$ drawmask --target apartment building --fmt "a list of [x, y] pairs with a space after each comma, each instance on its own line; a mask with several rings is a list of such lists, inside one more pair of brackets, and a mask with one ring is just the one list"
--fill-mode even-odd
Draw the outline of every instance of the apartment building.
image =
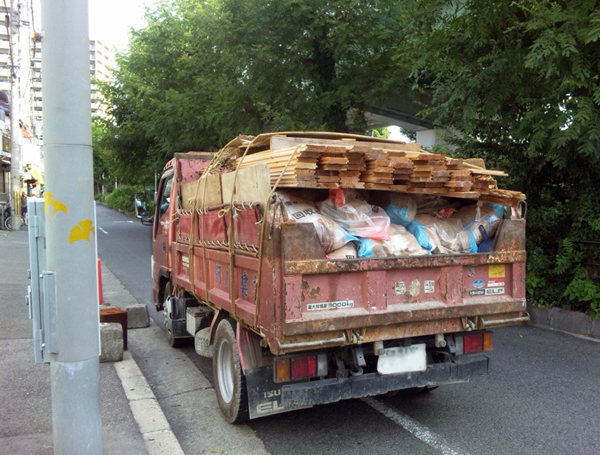
[[[33, 30], [27, 27], [27, 34], [23, 28], [23, 36], [30, 35], [26, 42], [31, 43], [28, 54], [22, 51], [20, 61], [23, 66], [20, 80], [21, 98], [19, 119], [23, 126], [21, 140], [21, 160], [23, 174], [36, 168], [41, 169], [41, 161], [43, 145], [42, 82], [42, 54], [43, 42], [33, 44], [31, 37]], [[9, 119], [4, 117], [2, 111], [3, 99], [8, 99], [11, 91], [11, 48], [9, 38], [9, 31], [7, 27], [0, 26], [0, 91], [7, 96], [0, 95], [0, 130], [2, 137], [2, 145], [0, 149], [0, 193], [8, 192], [8, 178], [10, 166], [10, 131]], [[114, 65], [114, 52], [106, 45], [99, 40], [91, 39], [89, 43], [90, 70], [91, 82], [91, 116], [104, 116], [106, 111], [97, 82], [110, 80], [111, 74], [111, 69]], [[23, 26], [28, 26], [33, 19], [28, 4], [24, 3], [21, 17]], [[10, 15], [10, 6], [1, 5], [0, 10], [0, 16]], [[14, 44], [12, 50], [15, 61], [19, 61], [18, 54], [18, 45]]]
[[[105, 116], [106, 108], [102, 101], [102, 97], [97, 84], [98, 81], [104, 82], [110, 80], [112, 67], [114, 67], [114, 52], [106, 45], [98, 40], [90, 40], [89, 45], [91, 86], [91, 112], [92, 116]], [[31, 103], [33, 114], [33, 119], [38, 125], [42, 125], [42, 90], [41, 61], [42, 51], [38, 43], [35, 54], [32, 58], [32, 94]]]

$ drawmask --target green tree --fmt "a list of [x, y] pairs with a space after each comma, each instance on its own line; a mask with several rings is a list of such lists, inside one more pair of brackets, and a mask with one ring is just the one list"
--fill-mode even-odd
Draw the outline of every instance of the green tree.
[[92, 138], [93, 160], [94, 188], [95, 193], [100, 193], [106, 179], [108, 179], [108, 165], [106, 161], [105, 156], [102, 150], [102, 144], [104, 135], [106, 130], [102, 121], [97, 118], [93, 118], [92, 123]]
[[147, 15], [148, 26], [133, 33], [128, 52], [118, 57], [114, 84], [104, 86], [111, 113], [109, 146], [121, 175], [132, 181], [142, 171], [149, 174], [177, 151], [216, 149], [240, 133], [251, 134], [280, 130], [307, 130], [366, 131], [364, 112], [371, 104], [385, 96], [390, 72], [396, 72], [398, 67], [392, 60], [393, 44], [401, 30], [396, 2], [391, 0], [367, 1], [278, 0], [267, 2], [248, 0], [217, 0], [211, 3], [188, 0], [164, 0]]
[[430, 1], [403, 2], [404, 12], [416, 19], [408, 24], [410, 39], [398, 43], [397, 56], [411, 63], [411, 76], [414, 88], [433, 96], [433, 105], [424, 112], [434, 116], [438, 124], [458, 132], [453, 139], [461, 154], [484, 157], [488, 162], [510, 172], [509, 186], [523, 190], [528, 196], [528, 266], [529, 298], [541, 304], [580, 302], [580, 308], [587, 308], [587, 302], [596, 302], [600, 291], [594, 283], [599, 274], [587, 265], [598, 262], [598, 246], [588, 242], [600, 239], [600, 201], [595, 189], [600, 173], [600, 13], [595, 0], [565, 1], [524, 0], [516, 2], [481, 2], [474, 0], [452, 2]]

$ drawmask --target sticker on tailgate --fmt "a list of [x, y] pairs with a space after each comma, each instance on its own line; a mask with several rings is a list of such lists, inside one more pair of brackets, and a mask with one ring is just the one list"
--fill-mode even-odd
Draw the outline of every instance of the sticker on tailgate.
[[342, 301], [337, 301], [317, 303], [313, 303], [307, 304], [307, 310], [311, 311], [314, 310], [321, 310], [336, 309], [349, 308], [354, 307], [354, 300], [340, 300]]
[[504, 264], [500, 264], [498, 265], [489, 265], [488, 272], [488, 277], [491, 278], [504, 278], [505, 276], [505, 266]]
[[497, 287], [495, 288], [489, 288], [481, 289], [469, 290], [468, 293], [471, 296], [498, 295], [500, 295], [505, 293], [505, 288], [503, 287]]

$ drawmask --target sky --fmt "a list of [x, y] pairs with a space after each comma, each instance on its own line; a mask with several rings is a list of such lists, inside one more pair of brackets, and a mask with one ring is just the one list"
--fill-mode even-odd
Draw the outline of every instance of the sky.
[[129, 31], [130, 27], [137, 28], [143, 27], [145, 23], [144, 16], [144, 8], [152, 6], [156, 0], [89, 0], [89, 16], [90, 38], [99, 40], [110, 46], [114, 46], [120, 51], [124, 50], [127, 46], [129, 39]]

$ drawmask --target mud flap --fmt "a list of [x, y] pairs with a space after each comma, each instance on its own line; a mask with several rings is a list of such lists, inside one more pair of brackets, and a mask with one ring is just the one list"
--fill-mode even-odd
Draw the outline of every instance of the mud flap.
[[[299, 409], [299, 407], [287, 408], [282, 405], [281, 384], [274, 383], [273, 365], [268, 366], [256, 367], [245, 371], [250, 419], [252, 419]], [[312, 406], [301, 406], [307, 408]]]

